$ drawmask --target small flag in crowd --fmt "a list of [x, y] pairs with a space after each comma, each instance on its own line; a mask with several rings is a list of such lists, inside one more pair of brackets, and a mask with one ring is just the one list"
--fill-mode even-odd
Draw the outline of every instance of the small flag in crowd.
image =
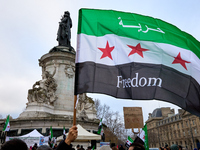
[[50, 128], [50, 138], [52, 139], [53, 138], [53, 134], [52, 125]]
[[51, 125], [49, 135], [49, 139], [48, 143], [50, 147], [53, 147], [54, 146], [54, 142], [53, 133], [52, 127]]
[[125, 145], [128, 149], [133, 142], [134, 142], [132, 138], [131, 138], [129, 135], [125, 144]]
[[147, 126], [146, 123], [143, 129], [143, 130], [145, 134], [145, 141], [144, 142], [145, 150], [149, 150], [149, 146], [148, 137]]
[[95, 148], [95, 146], [93, 146], [92, 150], [96, 149]]
[[149, 150], [148, 137], [147, 126], [146, 123], [143, 129], [142, 129], [136, 138], [134, 142], [141, 143], [143, 146], [144, 144], [145, 150]]
[[3, 131], [9, 131], [10, 129], [9, 116], [10, 115], [8, 115], [4, 126]]
[[66, 138], [66, 134], [65, 127], [63, 127], [63, 140], [67, 139]]
[[102, 117], [99, 124], [97, 135], [98, 133], [100, 135], [103, 128], [102, 125]]

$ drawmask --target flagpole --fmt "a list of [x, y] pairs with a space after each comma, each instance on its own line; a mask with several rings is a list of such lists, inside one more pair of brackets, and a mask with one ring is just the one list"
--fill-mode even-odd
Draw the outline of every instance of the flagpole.
[[73, 125], [76, 125], [76, 107], [77, 95], [74, 95], [74, 107], [73, 120]]

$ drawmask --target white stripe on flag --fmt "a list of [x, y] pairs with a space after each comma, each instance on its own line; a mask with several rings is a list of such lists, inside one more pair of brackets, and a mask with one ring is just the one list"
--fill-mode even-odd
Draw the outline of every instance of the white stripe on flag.
[[[191, 76], [196, 79], [199, 84], [200, 82], [200, 77], [199, 79], [200, 69], [200, 59], [192, 52], [188, 50], [171, 45], [162, 43], [156, 43], [149, 41], [143, 41], [122, 37], [120, 37], [116, 35], [111, 34], [100, 37], [89, 36], [84, 34], [80, 34], [78, 35], [79, 43], [79, 47], [77, 47], [76, 63], [80, 62], [79, 63], [87, 61], [91, 61], [93, 62], [110, 66], [119, 65], [127, 63], [134, 62], [153, 64], [162, 64], [175, 69], [183, 73]], [[135, 46], [139, 43], [140, 43], [142, 48], [149, 49], [149, 51], [147, 51], [143, 52], [143, 59], [140, 55], [136, 54], [132, 55], [128, 57], [129, 52], [130, 54], [131, 48], [126, 45], [130, 45]], [[102, 52], [97, 48], [105, 48], [107, 41], [109, 41], [109, 45], [110, 47], [115, 46], [114, 50], [111, 53], [113, 60], [107, 57], [100, 59], [102, 55]], [[173, 61], [175, 56], [176, 58], [179, 52], [181, 52], [181, 57], [182, 59], [190, 62], [191, 63], [185, 63], [187, 68], [187, 70], [182, 66], [178, 63], [179, 64], [172, 64]], [[80, 49], [81, 46], [81, 51]]]

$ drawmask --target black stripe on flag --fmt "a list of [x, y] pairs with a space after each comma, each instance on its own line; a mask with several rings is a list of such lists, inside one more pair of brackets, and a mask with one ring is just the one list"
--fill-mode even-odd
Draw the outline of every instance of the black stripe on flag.
[[76, 63], [75, 95], [83, 93], [100, 93], [109, 95], [117, 98], [139, 100], [150, 100], [155, 99], [164, 101], [169, 102], [175, 104], [184, 109], [196, 115], [200, 116], [200, 86], [196, 80], [190, 76], [182, 73], [172, 68], [162, 65], [151, 64], [137, 63], [130, 63], [121, 65], [113, 66], [108, 66], [91, 62], [87, 62], [83, 63]]

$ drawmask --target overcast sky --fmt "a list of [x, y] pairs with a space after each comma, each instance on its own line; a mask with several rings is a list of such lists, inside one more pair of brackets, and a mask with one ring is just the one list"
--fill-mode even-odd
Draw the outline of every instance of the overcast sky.
[[[81, 8], [108, 9], [141, 14], [161, 19], [174, 25], [186, 32], [194, 36], [200, 42], [200, 10], [199, 8], [200, 4], [199, 0], [132, 0], [53, 0], [0, 0], [0, 53], [1, 57], [0, 62], [0, 114], [5, 118], [8, 113], [14, 118], [18, 118], [19, 114], [25, 109], [27, 101], [27, 95], [28, 91], [36, 81], [41, 80], [41, 67], [39, 67], [38, 60], [43, 55], [49, 52], [50, 49], [58, 45], [56, 38], [58, 26], [61, 16], [65, 11], [69, 11], [73, 22], [71, 44], [76, 49], [77, 24], [78, 22], [78, 10]], [[137, 101], [116, 99], [109, 96], [94, 94], [89, 94], [91, 97], [100, 99], [102, 104], [105, 103], [110, 106], [113, 111], [119, 111], [122, 115], [123, 107], [142, 107], [143, 111], [144, 121], [148, 120], [148, 113], [151, 113], [155, 108], [162, 107], [169, 107], [174, 108], [176, 113], [179, 107], [165, 102], [157, 101]]]

